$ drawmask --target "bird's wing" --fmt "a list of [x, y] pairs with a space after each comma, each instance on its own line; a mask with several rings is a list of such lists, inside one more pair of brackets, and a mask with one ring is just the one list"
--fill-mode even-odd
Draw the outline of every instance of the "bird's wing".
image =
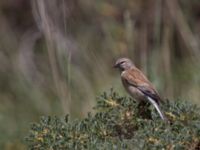
[[133, 69], [127, 70], [123, 72], [121, 77], [123, 78], [121, 79], [125, 81], [129, 84], [135, 87], [141, 91], [144, 95], [148, 96], [154, 100], [158, 103], [162, 100], [161, 99], [160, 97], [154, 88], [149, 81], [145, 76], [139, 69], [135, 68]]

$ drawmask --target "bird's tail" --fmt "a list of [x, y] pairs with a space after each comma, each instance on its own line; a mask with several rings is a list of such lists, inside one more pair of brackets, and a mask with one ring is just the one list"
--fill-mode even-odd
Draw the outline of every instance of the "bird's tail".
[[167, 121], [167, 119], [161, 110], [159, 106], [152, 98], [148, 97], [147, 97], [149, 101], [156, 109], [160, 116], [162, 120]]

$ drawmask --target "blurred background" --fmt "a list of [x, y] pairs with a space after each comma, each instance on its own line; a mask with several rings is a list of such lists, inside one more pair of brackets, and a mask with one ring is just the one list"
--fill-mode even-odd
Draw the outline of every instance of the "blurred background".
[[188, 100], [200, 105], [200, 38], [200, 0], [194, 0], [101, 0], [1, 0], [0, 3], [0, 134], [0, 149], [11, 150], [21, 150], [26, 149], [23, 142], [23, 138], [27, 133], [31, 123], [39, 120], [41, 115], [63, 116], [70, 113], [71, 118], [83, 118], [92, 108], [95, 104], [95, 97], [104, 91], [108, 91], [112, 87], [118, 92], [123, 95], [127, 95], [122, 87], [120, 79], [119, 72], [113, 69], [112, 66], [117, 58], [124, 56], [131, 58], [137, 66], [143, 70], [156, 87], [163, 98], [167, 98], [171, 100], [181, 99]]

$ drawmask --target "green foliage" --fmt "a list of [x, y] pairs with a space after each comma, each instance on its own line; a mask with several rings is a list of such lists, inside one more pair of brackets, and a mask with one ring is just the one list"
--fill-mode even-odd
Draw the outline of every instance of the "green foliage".
[[122, 97], [120, 96], [112, 90], [109, 94], [105, 93], [98, 97], [97, 105], [94, 109], [96, 110], [96, 114], [93, 115], [89, 113], [85, 119], [79, 120], [69, 121], [69, 116], [66, 116], [64, 120], [57, 117], [42, 117], [40, 122], [32, 125], [29, 135], [25, 138], [29, 149], [38, 150], [44, 150], [48, 149], [57, 150], [73, 149], [82, 150], [86, 149], [93, 150], [97, 149], [98, 150], [126, 149], [130, 150], [137, 149], [180, 149], [200, 149], [200, 119], [199, 110], [196, 106], [184, 101], [167, 101], [161, 106], [165, 113], [169, 121], [167, 123], [162, 121], [152, 106], [148, 108], [144, 107], [142, 113], [140, 110], [137, 103], [130, 98]]

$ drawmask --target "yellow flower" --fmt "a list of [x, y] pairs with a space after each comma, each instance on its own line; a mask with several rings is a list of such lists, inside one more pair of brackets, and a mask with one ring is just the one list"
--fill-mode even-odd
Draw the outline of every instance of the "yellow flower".
[[45, 134], [49, 133], [48, 132], [48, 129], [45, 128], [42, 133]]
[[166, 112], [165, 114], [174, 120], [176, 119], [176, 116], [170, 112]]
[[38, 141], [43, 142], [44, 141], [43, 137], [39, 136], [37, 138]]
[[150, 142], [154, 144], [158, 144], [159, 142], [159, 140], [153, 137], [149, 137], [148, 140], [148, 142]]
[[110, 105], [115, 107], [119, 105], [119, 104], [115, 102], [117, 101], [115, 101], [111, 99], [110, 100], [106, 100], [104, 101]]

